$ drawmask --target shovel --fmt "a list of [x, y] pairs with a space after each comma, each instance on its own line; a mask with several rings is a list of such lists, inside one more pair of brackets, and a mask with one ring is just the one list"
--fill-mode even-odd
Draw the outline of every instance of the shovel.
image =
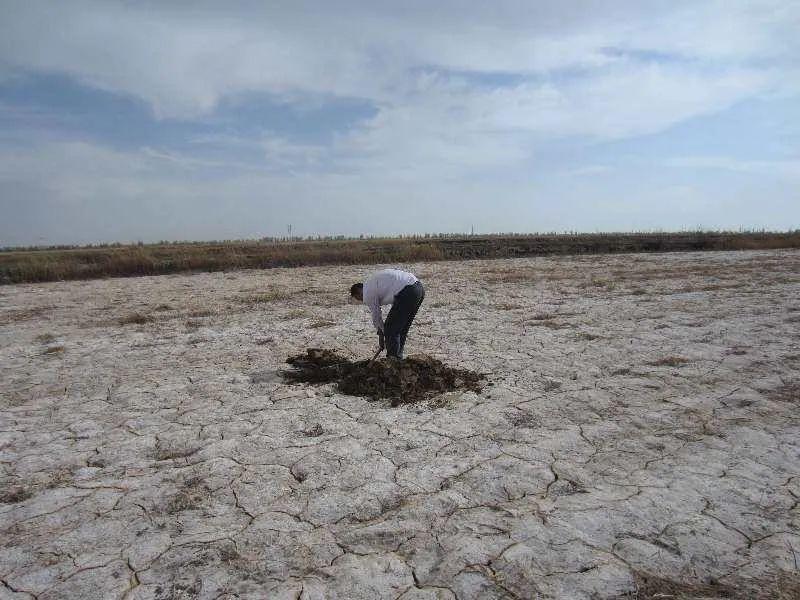
[[379, 348], [373, 356], [367, 363], [367, 367], [368, 366], [383, 352], [383, 349]]

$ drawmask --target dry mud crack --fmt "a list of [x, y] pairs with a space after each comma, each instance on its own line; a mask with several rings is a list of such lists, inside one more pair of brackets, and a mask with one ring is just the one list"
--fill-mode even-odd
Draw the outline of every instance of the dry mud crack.
[[425, 280], [428, 296], [409, 339], [409, 350], [485, 376], [483, 392], [456, 390], [399, 406], [345, 394], [333, 385], [290, 384], [281, 377], [285, 359], [310, 347], [332, 348], [353, 362], [371, 357], [373, 337], [365, 310], [348, 304], [342, 283], [363, 278], [369, 267], [285, 269], [0, 287], [0, 599], [366, 598], [409, 599], [548, 598], [796, 598], [800, 596], [800, 252], [794, 251], [547, 258], [405, 265]]

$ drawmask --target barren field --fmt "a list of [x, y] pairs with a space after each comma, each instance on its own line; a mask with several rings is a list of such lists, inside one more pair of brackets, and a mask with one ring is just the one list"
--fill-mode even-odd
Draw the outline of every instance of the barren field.
[[375, 342], [367, 311], [347, 303], [347, 289], [374, 267], [322, 267], [5, 286], [0, 288], [0, 599], [276, 599], [709, 598], [800, 598], [800, 250], [540, 258], [407, 264], [426, 284], [427, 296], [410, 336], [407, 350], [487, 375], [483, 392], [455, 392], [401, 407], [340, 394], [330, 385], [287, 384], [279, 375], [286, 359], [311, 347], [328, 348], [356, 360], [371, 357]]

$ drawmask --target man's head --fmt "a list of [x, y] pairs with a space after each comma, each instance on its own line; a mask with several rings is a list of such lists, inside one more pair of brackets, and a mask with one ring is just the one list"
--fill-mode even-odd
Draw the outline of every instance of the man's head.
[[363, 283], [356, 283], [351, 286], [350, 291], [351, 297], [359, 301], [359, 302], [363, 302]]

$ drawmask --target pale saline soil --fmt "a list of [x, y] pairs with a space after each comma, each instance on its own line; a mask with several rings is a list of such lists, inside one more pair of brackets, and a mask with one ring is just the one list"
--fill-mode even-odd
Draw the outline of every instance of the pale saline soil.
[[[453, 392], [422, 404], [401, 406], [341, 395], [332, 387], [289, 386], [278, 376], [286, 358], [310, 347], [328, 347], [356, 360], [371, 356], [376, 344], [366, 309], [347, 303], [348, 287], [373, 267], [321, 267], [4, 286], [0, 297], [0, 599], [85, 599], [272, 598], [335, 599], [633, 598], [642, 576], [654, 575], [682, 586], [715, 585], [757, 590], [770, 597], [797, 580], [800, 549], [800, 251], [758, 251], [544, 258], [407, 264], [423, 280], [428, 294], [409, 339], [409, 353], [427, 353], [451, 365], [487, 374], [483, 394]], [[137, 312], [149, 321], [124, 324]]]

